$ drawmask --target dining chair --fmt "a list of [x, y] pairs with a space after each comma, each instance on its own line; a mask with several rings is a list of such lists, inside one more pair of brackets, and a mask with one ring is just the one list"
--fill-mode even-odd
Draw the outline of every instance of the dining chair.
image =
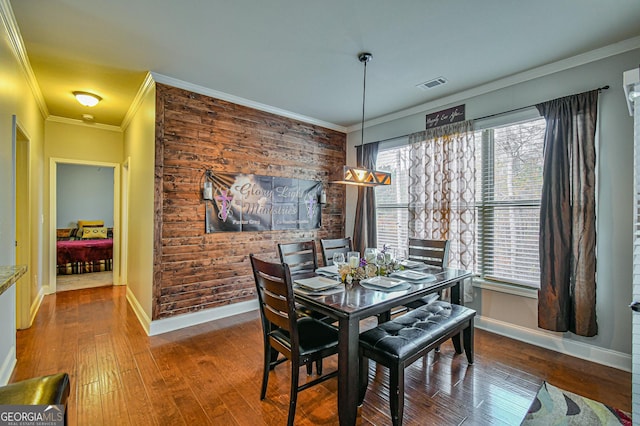
[[[282, 264], [287, 264], [293, 276], [302, 276], [313, 273], [318, 267], [316, 245], [314, 240], [289, 243], [279, 243], [277, 246], [280, 260]], [[316, 319], [329, 323], [336, 321], [325, 315], [306, 307], [297, 306], [298, 313], [310, 316]], [[322, 363], [320, 359], [316, 364], [317, 374], [322, 374]], [[312, 373], [310, 364], [307, 368], [308, 375]]]
[[[426, 264], [430, 266], [444, 268], [448, 266], [449, 248], [449, 240], [438, 240], [410, 238], [408, 246], [408, 260], [418, 261]], [[406, 308], [415, 309], [427, 305], [442, 297], [442, 293], [438, 292], [424, 297], [415, 301], [406, 304]]]
[[344, 237], [346, 238], [332, 239], [321, 239], [320, 241], [322, 253], [323, 262], [325, 266], [333, 265], [333, 257], [334, 253], [342, 253], [346, 256], [349, 251], [352, 251], [352, 243], [350, 237]]
[[288, 243], [281, 243], [277, 244], [280, 261], [288, 265], [292, 274], [296, 275], [302, 273], [315, 271], [318, 267], [316, 246], [315, 241], [311, 240], [312, 241], [307, 241]]
[[[263, 261], [251, 254], [250, 258], [258, 296], [263, 333], [264, 355], [263, 376], [260, 399], [265, 399], [269, 375], [269, 371], [288, 359], [291, 365], [291, 381], [288, 420], [288, 426], [293, 425], [298, 392], [336, 376], [337, 370], [318, 377], [299, 386], [299, 369], [301, 365], [309, 365], [338, 352], [338, 334], [335, 327], [307, 316], [298, 316], [295, 306], [290, 267], [286, 264], [280, 264]], [[281, 353], [285, 358], [278, 359]]]

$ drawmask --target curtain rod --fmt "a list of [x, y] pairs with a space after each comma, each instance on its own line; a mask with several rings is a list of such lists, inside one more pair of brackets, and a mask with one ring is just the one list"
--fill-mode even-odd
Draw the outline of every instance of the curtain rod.
[[[493, 114], [488, 115], [474, 119], [472, 120], [477, 121], [495, 117], [498, 116], [534, 107], [536, 104], [525, 106]], [[401, 135], [380, 140], [368, 143], [373, 143], [377, 142], [379, 143], [401, 138], [407, 137], [416, 132], [412, 132], [412, 133]], [[610, 88], [609, 84], [595, 89], [600, 92], [604, 90], [608, 90]], [[566, 95], [569, 96], [575, 96], [573, 95]], [[581, 93], [586, 93], [585, 91]]]

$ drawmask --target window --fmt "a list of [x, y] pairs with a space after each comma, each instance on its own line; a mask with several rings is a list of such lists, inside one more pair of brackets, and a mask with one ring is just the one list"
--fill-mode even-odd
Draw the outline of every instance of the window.
[[376, 192], [376, 205], [378, 236], [377, 247], [388, 245], [397, 250], [397, 256], [407, 257], [406, 249], [408, 242], [408, 183], [409, 178], [408, 167], [409, 145], [397, 147], [379, 151], [376, 164], [377, 169], [391, 172], [392, 185], [377, 187]]
[[[486, 279], [534, 287], [539, 287], [538, 233], [542, 175], [542, 164], [545, 121], [541, 118], [535, 119], [477, 131], [475, 137], [476, 145], [476, 273]], [[392, 185], [376, 189], [378, 235], [378, 247], [386, 244], [397, 249], [400, 256], [407, 256], [402, 251], [408, 241], [409, 145], [385, 148], [381, 145], [376, 164], [378, 169], [390, 171], [392, 175]]]
[[477, 245], [476, 255], [479, 275], [494, 280], [539, 287], [539, 266], [538, 239], [540, 202], [542, 183], [542, 166], [545, 119], [540, 119], [484, 130], [476, 134], [477, 152], [477, 188], [476, 192], [477, 212], [477, 221], [476, 225]]

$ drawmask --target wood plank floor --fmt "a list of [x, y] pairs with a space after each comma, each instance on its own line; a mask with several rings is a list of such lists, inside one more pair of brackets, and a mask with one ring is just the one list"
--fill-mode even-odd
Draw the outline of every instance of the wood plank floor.
[[[69, 407], [69, 425], [286, 425], [289, 382], [288, 363], [281, 364], [271, 373], [266, 400], [259, 401], [262, 354], [261, 331], [258, 313], [254, 312], [152, 337], [146, 336], [125, 298], [125, 288], [115, 286], [65, 292], [46, 296], [32, 328], [17, 333], [18, 362], [11, 381], [64, 371], [70, 373], [72, 386]], [[476, 330], [476, 362], [469, 366], [464, 355], [455, 355], [451, 343], [444, 344], [439, 354], [430, 354], [406, 370], [405, 425], [519, 425], [542, 382], [546, 380], [557, 386], [627, 411], [631, 410], [631, 374], [542, 349], [489, 333]], [[336, 380], [332, 379], [299, 394], [296, 425], [337, 425]], [[358, 421], [362, 425], [390, 425], [388, 410], [387, 371], [371, 362], [371, 381]], [[325, 372], [337, 365], [334, 358], [325, 361]], [[301, 381], [307, 378], [306, 371], [301, 370]]]

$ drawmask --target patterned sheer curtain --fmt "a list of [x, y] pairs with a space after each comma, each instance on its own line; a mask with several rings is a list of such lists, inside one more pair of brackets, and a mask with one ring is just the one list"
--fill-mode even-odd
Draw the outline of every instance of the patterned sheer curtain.
[[[475, 270], [475, 146], [472, 120], [443, 126], [410, 135], [409, 200], [409, 238], [446, 239], [450, 241], [450, 251], [449, 266], [469, 270]], [[470, 300], [471, 288], [465, 286], [465, 299]]]

